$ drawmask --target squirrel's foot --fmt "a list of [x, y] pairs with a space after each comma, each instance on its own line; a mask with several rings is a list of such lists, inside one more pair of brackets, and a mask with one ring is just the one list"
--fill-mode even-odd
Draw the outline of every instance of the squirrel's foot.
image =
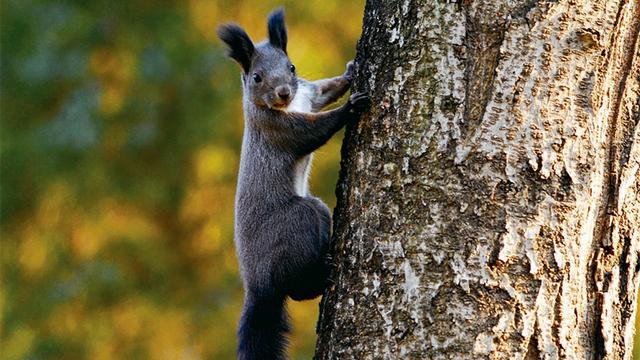
[[356, 93], [352, 93], [349, 99], [350, 109], [350, 113], [360, 114], [367, 110], [371, 106], [371, 101], [368, 95], [369, 94], [357, 92]]
[[354, 60], [350, 60], [346, 65], [346, 69], [342, 76], [345, 79], [350, 82], [352, 81], [355, 75], [356, 67]]

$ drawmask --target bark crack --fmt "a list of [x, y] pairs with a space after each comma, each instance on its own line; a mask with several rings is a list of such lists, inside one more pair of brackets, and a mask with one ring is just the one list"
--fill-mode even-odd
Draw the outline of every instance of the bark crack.
[[[465, 44], [466, 50], [466, 63], [464, 75], [465, 87], [464, 120], [460, 125], [463, 139], [476, 126], [480, 123], [484, 116], [493, 91], [495, 78], [500, 56], [500, 50], [510, 23], [512, 19], [507, 20], [496, 17], [489, 19], [473, 16], [472, 11], [472, 1], [462, 1], [466, 20]], [[531, 0], [511, 10], [513, 18], [523, 18], [529, 23], [527, 16], [530, 10], [537, 5], [537, 1]], [[485, 15], [487, 13], [475, 9], [479, 13]]]
[[[624, 126], [618, 127], [618, 122], [620, 109], [623, 105], [624, 96], [624, 90], [626, 86], [628, 77], [632, 70], [635, 59], [635, 53], [636, 45], [640, 31], [640, 7], [636, 7], [634, 14], [631, 14], [632, 22], [629, 26], [631, 29], [626, 37], [629, 41], [624, 41], [625, 46], [621, 49], [622, 55], [622, 66], [620, 66], [621, 74], [619, 74], [617, 88], [614, 96], [615, 102], [609, 120], [610, 129], [607, 144], [609, 148], [609, 157], [607, 162], [609, 165], [609, 176], [605, 179], [608, 181], [607, 186], [606, 217], [612, 217], [617, 215], [618, 201], [618, 193], [620, 185], [620, 170], [627, 161], [632, 142], [625, 141], [625, 136], [629, 129]], [[620, 35], [623, 8], [628, 4], [622, 2], [619, 8], [616, 20], [615, 31], [612, 39], [618, 39]], [[611, 239], [610, 238], [600, 244], [611, 244]], [[612, 236], [604, 232], [602, 237]], [[611, 223], [611, 218], [609, 221], [605, 220], [606, 225]], [[604, 230], [609, 230], [608, 225]]]
[[464, 139], [470, 128], [478, 125], [482, 119], [486, 111], [486, 107], [491, 97], [496, 71], [499, 61], [499, 50], [504, 38], [506, 30], [506, 26], [501, 26], [486, 32], [478, 29], [479, 25], [474, 22], [469, 14], [467, 14], [466, 36], [465, 43], [467, 45], [465, 77], [466, 87], [464, 115], [465, 121], [461, 124], [462, 138]]
[[540, 352], [538, 346], [538, 335], [539, 337], [538, 323], [536, 322], [533, 327], [534, 327], [534, 331], [530, 338], [524, 358], [526, 360], [536, 360], [540, 359]]
[[[620, 111], [625, 99], [624, 93], [629, 75], [633, 70], [638, 37], [640, 30], [640, 7], [636, 7], [634, 13], [626, 14], [623, 9], [629, 4], [622, 1], [617, 12], [614, 30], [607, 46], [610, 50], [602, 68], [602, 73], [606, 74], [608, 68], [614, 64], [612, 57], [621, 59], [620, 64], [609, 81], [613, 81], [615, 85], [611, 86], [611, 93], [610, 97], [614, 99], [610, 116], [607, 120], [608, 128], [607, 146], [605, 164], [609, 164], [604, 176], [602, 200], [594, 235], [594, 246], [597, 255], [593, 258], [590, 268], [592, 276], [589, 280], [590, 293], [596, 294], [593, 303], [594, 328], [595, 358], [600, 359], [608, 356], [605, 344], [605, 329], [603, 324], [604, 308], [604, 295], [607, 291], [610, 284], [611, 272], [615, 265], [619, 265], [621, 273], [626, 266], [615, 261], [622, 249], [615, 245], [612, 228], [616, 226], [620, 214], [617, 213], [620, 182], [620, 172], [627, 160], [633, 142], [625, 139], [628, 132], [627, 126], [619, 126]], [[621, 47], [616, 42], [623, 38]], [[629, 22], [625, 24], [625, 20], [630, 18]]]
[[552, 329], [553, 338], [556, 344], [560, 358], [564, 358], [565, 354], [565, 349], [560, 337], [560, 325], [562, 321], [562, 299], [563, 283], [564, 282], [560, 281], [558, 290], [555, 298], [554, 311], [554, 315]]

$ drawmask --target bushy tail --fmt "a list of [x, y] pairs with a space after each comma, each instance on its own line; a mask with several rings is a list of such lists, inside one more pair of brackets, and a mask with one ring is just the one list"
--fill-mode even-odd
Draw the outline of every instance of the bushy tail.
[[285, 354], [287, 342], [286, 335], [290, 330], [284, 297], [272, 296], [266, 296], [262, 297], [252, 294], [248, 294], [245, 298], [238, 333], [239, 342], [238, 355], [238, 360], [276, 360], [287, 359]]

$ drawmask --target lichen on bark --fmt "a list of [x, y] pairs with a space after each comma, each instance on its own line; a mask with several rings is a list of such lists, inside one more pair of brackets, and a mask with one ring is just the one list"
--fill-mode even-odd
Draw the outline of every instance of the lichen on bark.
[[639, 279], [640, 209], [638, 170], [640, 162], [640, 41], [640, 6], [637, 1], [567, 1], [549, 2], [475, 1], [447, 2], [420, 0], [384, 1], [367, 1], [362, 38], [358, 46], [359, 74], [354, 88], [370, 92], [374, 103], [368, 116], [347, 129], [334, 223], [334, 281], [323, 298], [316, 358], [321, 359], [479, 359], [630, 358], [634, 312]]

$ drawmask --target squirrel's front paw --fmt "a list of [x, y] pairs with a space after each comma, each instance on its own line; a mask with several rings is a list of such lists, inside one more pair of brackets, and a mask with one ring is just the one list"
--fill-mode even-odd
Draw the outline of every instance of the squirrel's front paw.
[[350, 113], [358, 114], [358, 115], [369, 109], [370, 105], [371, 105], [371, 101], [369, 97], [366, 93], [362, 93], [356, 92], [357, 93], [352, 93], [349, 99]]
[[350, 82], [352, 81], [355, 75], [355, 64], [354, 60], [352, 60], [347, 63], [345, 72], [343, 73], [342, 77]]

